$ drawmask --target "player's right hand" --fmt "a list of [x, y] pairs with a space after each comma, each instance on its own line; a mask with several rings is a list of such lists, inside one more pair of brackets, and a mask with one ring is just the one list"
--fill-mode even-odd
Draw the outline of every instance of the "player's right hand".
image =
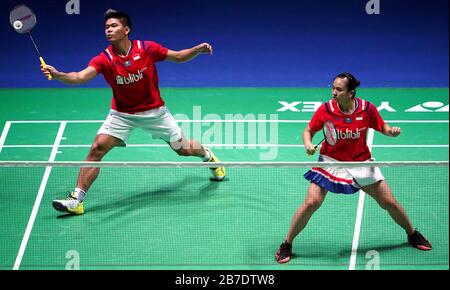
[[312, 144], [308, 144], [310, 145], [305, 145], [305, 147], [307, 155], [310, 155], [311, 156], [315, 154], [316, 150], [315, 146]]
[[56, 68], [52, 66], [47, 64], [44, 69], [41, 66], [41, 70], [47, 79], [50, 74], [52, 77], [56, 77], [54, 76], [59, 72], [55, 69]]

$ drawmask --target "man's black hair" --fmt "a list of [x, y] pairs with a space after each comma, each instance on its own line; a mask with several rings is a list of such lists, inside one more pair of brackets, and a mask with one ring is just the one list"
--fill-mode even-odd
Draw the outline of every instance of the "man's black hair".
[[112, 9], [108, 9], [105, 13], [105, 21], [111, 18], [117, 18], [123, 24], [121, 25], [127, 26], [131, 29], [132, 28], [131, 21], [131, 20], [128, 14], [124, 12]]

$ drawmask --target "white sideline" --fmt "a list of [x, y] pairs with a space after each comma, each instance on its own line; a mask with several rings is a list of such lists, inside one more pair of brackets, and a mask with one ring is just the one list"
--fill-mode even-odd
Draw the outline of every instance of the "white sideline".
[[[354, 232], [352, 246], [350, 261], [349, 266], [349, 270], [355, 270], [357, 252], [359, 241], [362, 218], [364, 206], [364, 202], [366, 193], [360, 189], [359, 194], [359, 198], [357, 211]], [[372, 150], [374, 135], [374, 131], [373, 129], [369, 129], [367, 137], [367, 144], [369, 148], [370, 152]]]
[[[31, 213], [25, 232], [24, 236], [21, 243], [13, 268], [13, 270], [18, 270], [20, 266], [29, 238], [36, 218], [43, 195], [51, 172], [52, 167], [48, 166], [45, 169], [44, 175]], [[60, 125], [49, 159], [51, 162], [55, 160], [56, 155], [58, 151], [58, 148], [64, 132], [66, 124], [63, 120]]]
[[7, 135], [11, 125], [11, 121], [6, 121], [4, 128], [0, 137], [0, 153], [1, 153], [3, 146], [5, 142], [6, 138]]

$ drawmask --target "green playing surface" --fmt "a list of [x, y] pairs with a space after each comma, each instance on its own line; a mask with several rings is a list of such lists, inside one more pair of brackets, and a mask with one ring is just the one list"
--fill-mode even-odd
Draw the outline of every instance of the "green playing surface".
[[[84, 216], [65, 216], [51, 208], [51, 200], [62, 197], [74, 187], [78, 170], [74, 168], [48, 168], [48, 180], [44, 175], [45, 168], [0, 168], [0, 269], [12, 269], [16, 261], [18, 269], [63, 269], [79, 262], [80, 269], [350, 269], [353, 258], [355, 269], [368, 269], [376, 262], [380, 269], [449, 269], [448, 254], [448, 167], [432, 168], [382, 168], [382, 172], [414, 224], [434, 244], [431, 252], [418, 251], [407, 244], [405, 232], [367, 195], [361, 205], [359, 195], [338, 195], [329, 193], [324, 203], [294, 243], [294, 257], [288, 264], [278, 265], [273, 258], [289, 227], [291, 217], [304, 198], [308, 184], [302, 175], [308, 168], [288, 169], [273, 168], [257, 169], [229, 168], [226, 180], [221, 183], [210, 181], [208, 169], [173, 169], [105, 168], [87, 195]], [[167, 106], [177, 119], [185, 134], [206, 144], [223, 161], [314, 161], [315, 157], [306, 156], [301, 140], [301, 134], [316, 107], [329, 99], [330, 89], [260, 88], [167, 88], [161, 90]], [[0, 160], [83, 161], [101, 123], [109, 112], [110, 89], [0, 89]], [[396, 138], [390, 138], [375, 132], [371, 151], [377, 161], [448, 161], [448, 89], [360, 89], [358, 95], [381, 107], [380, 113], [389, 124], [402, 127], [403, 134]], [[194, 157], [185, 158], [177, 156], [163, 141], [153, 138], [137, 128], [130, 137], [127, 148], [114, 148], [103, 161], [200, 161]], [[362, 210], [360, 225], [356, 223], [358, 209]], [[43, 193], [42, 200], [35, 199], [41, 189]]]

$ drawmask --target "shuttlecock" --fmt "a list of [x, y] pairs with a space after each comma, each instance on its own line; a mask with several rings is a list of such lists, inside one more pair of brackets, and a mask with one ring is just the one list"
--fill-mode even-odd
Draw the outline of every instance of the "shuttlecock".
[[13, 25], [16, 30], [20, 30], [23, 26], [22, 22], [18, 20], [14, 21]]

